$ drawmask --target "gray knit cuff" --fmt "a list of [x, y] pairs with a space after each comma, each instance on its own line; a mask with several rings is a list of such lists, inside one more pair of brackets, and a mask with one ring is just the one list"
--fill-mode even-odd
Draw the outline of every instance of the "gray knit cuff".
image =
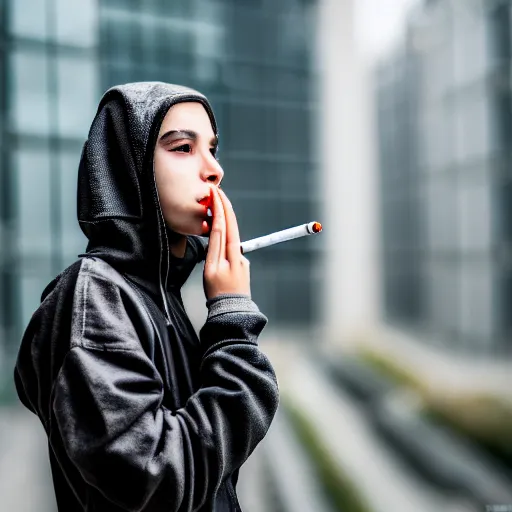
[[241, 313], [260, 312], [258, 306], [254, 303], [249, 295], [241, 294], [222, 294], [207, 301], [206, 305], [208, 309], [208, 316], [207, 320], [216, 316], [227, 313]]

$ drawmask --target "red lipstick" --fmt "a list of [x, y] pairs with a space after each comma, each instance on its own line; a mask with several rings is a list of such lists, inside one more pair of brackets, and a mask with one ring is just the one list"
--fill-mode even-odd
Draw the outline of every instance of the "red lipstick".
[[210, 192], [209, 196], [205, 197], [199, 201], [200, 204], [206, 207], [206, 212], [209, 217], [213, 216], [212, 215], [212, 207], [213, 203], [212, 192], [210, 188]]

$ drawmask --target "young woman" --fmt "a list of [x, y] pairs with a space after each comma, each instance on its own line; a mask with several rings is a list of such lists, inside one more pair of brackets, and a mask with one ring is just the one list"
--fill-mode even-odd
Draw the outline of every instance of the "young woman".
[[[52, 474], [59, 511], [113, 512], [118, 511], [240, 511], [235, 490], [239, 469], [266, 434], [278, 406], [278, 386], [270, 360], [258, 349], [257, 339], [267, 320], [250, 297], [249, 263], [241, 254], [237, 222], [232, 206], [219, 186], [224, 173], [215, 157], [218, 133], [210, 104], [202, 94], [188, 88], [156, 82], [142, 82], [112, 88], [103, 96], [85, 144], [79, 166], [78, 221], [89, 242], [86, 252], [47, 286], [22, 340], [14, 373], [20, 401], [40, 418], [48, 437]], [[180, 289], [197, 263], [203, 260], [208, 316], [198, 339], [184, 309]]]

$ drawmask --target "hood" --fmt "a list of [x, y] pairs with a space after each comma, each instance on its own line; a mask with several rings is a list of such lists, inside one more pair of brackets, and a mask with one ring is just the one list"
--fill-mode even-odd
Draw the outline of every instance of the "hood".
[[106, 92], [101, 100], [83, 149], [79, 166], [77, 211], [79, 225], [89, 241], [86, 252], [79, 256], [97, 256], [147, 289], [161, 305], [169, 324], [170, 318], [167, 291], [179, 290], [199, 261], [204, 260], [207, 238], [196, 236], [188, 236], [185, 258], [177, 258], [171, 254], [169, 244], [180, 235], [172, 231], [165, 223], [157, 193], [153, 161], [154, 149], [161, 124], [170, 107], [180, 102], [193, 101], [203, 104], [210, 118], [214, 133], [218, 135], [217, 125], [210, 105], [205, 96], [195, 90], [181, 86], [157, 82], [140, 82], [113, 87]]

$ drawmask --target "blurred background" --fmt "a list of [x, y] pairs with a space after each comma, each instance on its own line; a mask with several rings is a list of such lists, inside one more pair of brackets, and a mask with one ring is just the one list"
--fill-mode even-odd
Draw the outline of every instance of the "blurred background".
[[[243, 240], [317, 219], [325, 226], [322, 233], [251, 253], [252, 297], [269, 319], [260, 344], [275, 366], [281, 390], [281, 406], [268, 434], [242, 468], [238, 488], [243, 512], [512, 511], [512, 67], [512, 0], [187, 0], [0, 0], [0, 511], [56, 511], [43, 430], [36, 418], [18, 405], [11, 374], [21, 337], [46, 284], [83, 252], [87, 243], [76, 221], [76, 185], [79, 156], [99, 100], [108, 87], [124, 82], [156, 80], [187, 85], [206, 93], [214, 107], [220, 127], [220, 159], [225, 171], [224, 188], [233, 201]], [[194, 325], [200, 329], [206, 314], [199, 266], [185, 286], [184, 300]]]

